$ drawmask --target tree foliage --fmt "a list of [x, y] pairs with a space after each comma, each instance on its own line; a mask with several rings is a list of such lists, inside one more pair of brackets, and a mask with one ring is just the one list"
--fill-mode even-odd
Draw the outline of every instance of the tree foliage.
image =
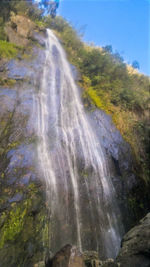
[[40, 18], [41, 18], [42, 12], [43, 11], [39, 9], [37, 4], [32, 0], [16, 0], [18, 1], [10, 0], [1, 0], [0, 3], [0, 17], [3, 21], [4, 22], [8, 21], [10, 16], [11, 12], [18, 13], [22, 13], [20, 14], [26, 15], [33, 19]]
[[140, 65], [138, 61], [136, 60], [135, 59], [132, 63], [132, 67], [136, 69], [140, 69]]

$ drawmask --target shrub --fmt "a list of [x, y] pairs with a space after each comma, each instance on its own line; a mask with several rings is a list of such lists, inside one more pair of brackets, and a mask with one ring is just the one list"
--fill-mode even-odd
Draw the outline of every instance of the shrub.
[[6, 41], [0, 40], [0, 58], [6, 58], [10, 59], [16, 57], [18, 53], [18, 52], [22, 50], [22, 48], [14, 44], [10, 43]]

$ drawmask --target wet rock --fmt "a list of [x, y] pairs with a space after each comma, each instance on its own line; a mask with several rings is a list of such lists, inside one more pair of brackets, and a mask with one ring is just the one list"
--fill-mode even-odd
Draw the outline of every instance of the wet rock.
[[4, 73], [6, 70], [6, 65], [7, 59], [3, 58], [5, 59], [1, 58], [0, 59], [0, 73], [1, 75], [1, 72], [4, 77]]
[[97, 110], [90, 112], [88, 114], [92, 127], [95, 131], [101, 144], [103, 151], [108, 163], [110, 171], [110, 177], [112, 181], [115, 188], [117, 201], [122, 212], [122, 219], [124, 222], [125, 230], [128, 231], [131, 227], [135, 221], [133, 213], [130, 208], [128, 201], [128, 197], [131, 192], [138, 185], [138, 181], [133, 172], [133, 159], [130, 146], [122, 137], [120, 133], [115, 126], [112, 121], [111, 117], [101, 110]]
[[4, 89], [4, 87], [0, 89], [0, 115], [1, 117], [4, 113], [8, 112], [12, 112], [15, 106], [16, 102], [17, 93], [16, 90], [12, 90], [8, 88], [5, 87]]
[[33, 265], [35, 266], [32, 267], [45, 267], [45, 263], [42, 261], [39, 262]]
[[[39, 78], [43, 70], [43, 63], [45, 59], [45, 51], [38, 46], [34, 46], [29, 58], [22, 58], [14, 60], [0, 60], [0, 77], [6, 80], [6, 85], [0, 86], [0, 137], [1, 141], [0, 156], [0, 233], [0, 267], [13, 266], [34, 266], [35, 263], [38, 263], [37, 267], [46, 266], [41, 263], [45, 249], [48, 245], [48, 236], [47, 213], [45, 205], [45, 189], [44, 185], [40, 183], [40, 171], [38, 168], [37, 154], [35, 142], [36, 131], [35, 120], [37, 115], [33, 109], [33, 97], [38, 91]], [[16, 28], [14, 20], [13, 26], [10, 21], [13, 38], [21, 38], [14, 40], [18, 46], [21, 39], [20, 44], [29, 38], [31, 42], [30, 32], [21, 32], [22, 28]], [[7, 80], [13, 81], [11, 85], [7, 84]], [[42, 33], [41, 39], [44, 38]], [[37, 44], [38, 40], [34, 43]]]
[[119, 263], [117, 263], [112, 259], [108, 259], [104, 261], [101, 261], [97, 252], [95, 251], [86, 251], [81, 253], [77, 247], [69, 245], [65, 245], [59, 252], [57, 252], [55, 256], [50, 259], [47, 257], [45, 264], [46, 267], [119, 267]]
[[33, 32], [32, 40], [34, 40], [38, 42], [42, 47], [45, 47], [45, 40], [42, 35], [37, 32]]
[[105, 261], [101, 261], [99, 266], [102, 267], [119, 267], [119, 264], [115, 263], [116, 262], [112, 259], [108, 259]]
[[83, 256], [77, 248], [77, 247], [69, 245], [66, 245], [58, 252], [56, 254], [52, 259], [46, 261], [45, 266], [48, 267], [85, 267], [84, 260], [83, 261]]
[[8, 173], [12, 172], [15, 168], [26, 168], [32, 166], [34, 155], [33, 149], [32, 145], [22, 145], [17, 148], [18, 149], [13, 149], [8, 152], [8, 155], [7, 155], [10, 160], [10, 162], [8, 166]]
[[25, 174], [22, 178], [21, 178], [19, 183], [22, 185], [28, 185], [30, 181], [32, 174], [30, 173]]
[[83, 253], [85, 265], [87, 267], [97, 267], [101, 266], [101, 261], [99, 259], [98, 253], [95, 251], [86, 251]]
[[18, 193], [14, 195], [13, 198], [9, 199], [9, 203], [18, 202], [20, 202], [22, 200], [23, 196], [21, 193]]
[[150, 265], [150, 213], [149, 213], [141, 220], [140, 220], [139, 224], [133, 228], [124, 236], [123, 240], [122, 247], [116, 261], [122, 267], [149, 267]]
[[17, 60], [11, 60], [7, 65], [7, 67], [8, 75], [7, 75], [9, 79], [22, 80], [26, 78], [30, 78], [33, 74], [33, 72], [31, 68], [24, 63], [26, 62], [15, 61]]

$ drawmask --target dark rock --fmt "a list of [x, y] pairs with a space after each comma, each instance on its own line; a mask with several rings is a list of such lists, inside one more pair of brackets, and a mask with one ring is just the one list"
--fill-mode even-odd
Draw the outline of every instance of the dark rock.
[[[37, 159], [36, 139], [36, 128], [35, 121], [36, 115], [33, 106], [33, 101], [38, 89], [39, 79], [43, 71], [43, 64], [45, 60], [45, 51], [37, 45], [37, 40], [33, 49], [29, 51], [23, 56], [21, 52], [22, 58], [19, 55], [19, 60], [0, 60], [0, 78], [6, 81], [6, 86], [1, 83], [0, 92], [0, 139], [1, 143], [0, 154], [0, 240], [0, 267], [15, 266], [25, 266], [32, 267], [36, 262], [38, 267], [45, 266], [41, 261], [48, 245], [48, 237], [47, 212], [45, 204], [45, 186], [40, 184], [41, 174]], [[20, 38], [19, 41], [28, 39], [31, 43], [31, 35], [34, 31], [24, 32], [20, 33], [23, 29], [22, 25], [16, 27], [10, 23], [10, 27], [14, 38]], [[14, 42], [19, 45], [18, 41], [14, 39]], [[12, 84], [7, 83], [12, 80]], [[44, 38], [42, 33], [41, 39]]]
[[45, 265], [47, 267], [85, 267], [84, 260], [83, 262], [83, 257], [79, 250], [74, 246], [72, 246], [68, 244], [69, 245], [64, 246], [59, 252], [57, 252], [55, 256], [51, 259], [46, 260]]
[[102, 261], [99, 266], [104, 267], [118, 267], [120, 266], [116, 263], [115, 263], [113, 259], [107, 259], [106, 261]]
[[19, 183], [22, 185], [28, 185], [32, 175], [31, 173], [28, 173], [26, 174], [21, 178]]
[[45, 263], [42, 261], [39, 262], [33, 265], [35, 266], [32, 267], [45, 267]]
[[135, 222], [135, 219], [132, 211], [129, 206], [128, 197], [134, 188], [138, 185], [138, 181], [133, 172], [133, 161], [132, 154], [130, 146], [123, 138], [113, 123], [111, 116], [106, 114], [103, 110], [95, 110], [88, 113], [89, 119], [93, 129], [95, 129], [97, 136], [100, 141], [101, 146], [103, 149], [104, 154], [109, 166], [111, 179], [113, 183], [116, 193], [117, 202], [119, 206], [122, 213], [122, 220], [124, 223], [125, 231], [128, 231]]
[[[119, 267], [119, 264], [117, 263], [112, 259], [108, 259], [104, 261], [101, 261], [97, 252], [95, 251], [86, 251], [82, 253], [81, 253], [77, 247], [69, 245], [65, 245], [59, 252], [57, 252], [55, 256], [50, 259], [51, 258], [47, 255], [45, 259], [45, 266], [48, 267]], [[38, 264], [34, 266], [36, 267], [40, 266]]]
[[86, 251], [83, 253], [84, 257], [85, 266], [88, 267], [97, 267], [101, 266], [101, 261], [99, 259], [98, 253], [95, 251]]
[[42, 35], [36, 32], [33, 32], [32, 40], [34, 40], [38, 42], [42, 47], [45, 47], [45, 40]]
[[149, 267], [150, 265], [150, 213], [149, 213], [141, 220], [140, 220], [139, 224], [133, 228], [124, 236], [123, 240], [122, 247], [116, 261], [122, 267]]
[[18, 193], [14, 195], [13, 198], [9, 199], [9, 203], [18, 202], [22, 200], [23, 196], [22, 194]]
[[22, 80], [26, 78], [30, 78], [33, 74], [32, 69], [25, 64], [25, 62], [15, 61], [17, 60], [12, 60], [7, 64], [8, 76], [9, 79]]

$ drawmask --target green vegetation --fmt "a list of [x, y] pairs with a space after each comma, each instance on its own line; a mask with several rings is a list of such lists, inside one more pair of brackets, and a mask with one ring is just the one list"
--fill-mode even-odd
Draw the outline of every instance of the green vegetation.
[[8, 79], [4, 78], [5, 79], [0, 78], [0, 86], [6, 87], [4, 86], [10, 87], [14, 86], [16, 82], [16, 80], [12, 79], [10, 79], [6, 78]]
[[32, 19], [34, 20], [38, 18], [38, 19], [41, 18], [42, 12], [43, 11], [38, 8], [38, 5], [31, 0], [21, 0], [15, 1], [11, 0], [7, 1], [5, 0], [1, 0], [0, 3], [0, 17], [3, 21], [4, 22], [8, 21], [10, 17], [11, 13], [12, 12], [23, 15], [28, 16]]
[[[1, 232], [0, 247], [0, 256], [3, 266], [7, 266], [11, 262], [11, 266], [33, 266], [33, 263], [41, 259], [43, 254], [43, 250], [48, 246], [48, 235], [47, 233], [48, 229], [48, 225], [47, 218], [45, 214], [44, 198], [41, 193], [41, 189], [38, 184], [31, 183], [26, 191], [24, 198], [20, 203], [12, 203], [10, 207], [3, 212], [0, 217], [0, 228]], [[24, 190], [20, 188], [18, 192], [22, 192]], [[8, 195], [10, 189], [7, 189], [7, 195]]]
[[24, 218], [26, 214], [26, 209], [22, 210], [21, 209], [19, 206], [16, 210], [12, 210], [9, 214], [9, 218], [7, 222], [6, 224], [5, 222], [2, 232], [2, 236], [0, 242], [0, 248], [2, 248], [5, 242], [9, 240], [14, 240], [16, 236], [20, 233], [23, 227], [24, 219]]
[[11, 43], [4, 40], [0, 40], [0, 58], [6, 58], [10, 59], [16, 57], [18, 53], [18, 52], [22, 50], [22, 48], [16, 45]]

